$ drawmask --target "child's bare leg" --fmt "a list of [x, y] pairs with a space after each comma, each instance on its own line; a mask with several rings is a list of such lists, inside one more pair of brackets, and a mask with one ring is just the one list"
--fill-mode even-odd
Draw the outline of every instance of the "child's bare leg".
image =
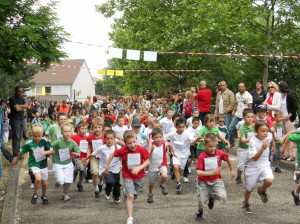
[[35, 178], [35, 184], [34, 182], [35, 185], [34, 190], [34, 194], [38, 194], [38, 192], [41, 187], [41, 175], [39, 174], [34, 174]]
[[42, 181], [42, 196], [45, 196], [47, 192], [48, 188], [48, 181]]
[[181, 175], [181, 171], [179, 166], [178, 165], [174, 165], [174, 172], [177, 184], [180, 184]]
[[128, 217], [133, 217], [133, 208], [134, 196], [130, 194], [128, 194], [127, 197], [127, 202], [126, 200], [127, 207]]

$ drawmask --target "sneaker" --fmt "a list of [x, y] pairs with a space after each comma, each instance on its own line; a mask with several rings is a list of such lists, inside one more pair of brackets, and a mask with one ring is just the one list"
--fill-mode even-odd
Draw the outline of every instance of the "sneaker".
[[197, 212], [195, 217], [196, 221], [200, 221], [203, 220], [203, 209], [199, 209], [199, 211]]
[[66, 201], [70, 201], [71, 199], [72, 198], [68, 195], [64, 195], [63, 201], [64, 199], [65, 203]]
[[33, 194], [31, 201], [32, 204], [36, 204], [38, 199], [38, 195], [37, 194]]
[[148, 193], [150, 194], [148, 194], [147, 203], [149, 203], [150, 204], [154, 202], [153, 198], [153, 194]]
[[121, 199], [119, 198], [120, 199], [115, 199], [112, 201], [116, 204], [120, 204], [121, 203]]
[[31, 182], [30, 188], [33, 189], [35, 188], [35, 185], [32, 183]]
[[192, 168], [190, 166], [188, 169], [189, 174], [193, 173], [192, 172]]
[[275, 167], [274, 172], [279, 173], [281, 173], [282, 172], [280, 168], [281, 167]]
[[79, 192], [83, 192], [83, 185], [81, 184], [77, 184], [78, 193]]
[[291, 193], [293, 197], [295, 205], [298, 206], [299, 206], [300, 203], [299, 194], [295, 193], [295, 191], [292, 191]]
[[261, 192], [258, 187], [257, 192], [261, 198], [261, 200], [263, 203], [267, 203], [268, 201], [268, 197], [266, 193], [267, 192]]
[[128, 217], [126, 224], [134, 224], [133, 219], [133, 217]]
[[162, 185], [160, 185], [161, 193], [164, 195], [168, 195], [168, 191], [166, 187]]
[[95, 191], [94, 194], [95, 194], [95, 198], [99, 198], [100, 196], [100, 192], [99, 191]]
[[209, 209], [213, 209], [214, 205], [214, 198], [210, 197], [209, 199], [208, 206]]
[[134, 200], [137, 200], [138, 196], [137, 194], [134, 194]]
[[183, 182], [185, 183], [189, 183], [189, 179], [187, 177], [183, 177]]
[[181, 194], [182, 192], [182, 188], [181, 184], [177, 184], [176, 189], [176, 194]]
[[49, 203], [48, 201], [48, 197], [46, 196], [42, 196], [41, 199], [42, 199], [42, 203], [45, 205]]
[[105, 196], [106, 200], [110, 200], [110, 195], [105, 194]]
[[243, 207], [248, 214], [252, 214], [253, 213], [250, 207], [250, 204], [245, 202], [243, 203]]

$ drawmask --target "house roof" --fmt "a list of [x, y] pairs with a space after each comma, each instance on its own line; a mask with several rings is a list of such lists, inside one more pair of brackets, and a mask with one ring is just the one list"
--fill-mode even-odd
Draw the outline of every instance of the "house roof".
[[72, 85], [74, 82], [82, 66], [85, 62], [85, 60], [83, 59], [72, 59], [70, 60], [64, 60], [60, 62], [62, 63], [56, 64], [52, 64], [47, 70], [38, 72], [38, 73], [34, 75], [33, 80], [34, 84], [47, 85]]

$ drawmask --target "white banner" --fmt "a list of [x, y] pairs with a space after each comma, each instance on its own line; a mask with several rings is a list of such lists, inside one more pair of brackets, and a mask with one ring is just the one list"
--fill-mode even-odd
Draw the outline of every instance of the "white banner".
[[157, 61], [157, 52], [149, 51], [144, 51], [144, 61], [155, 62]]
[[127, 52], [126, 59], [131, 60], [136, 60], [136, 61], [140, 60], [140, 51], [138, 50], [127, 50]]
[[109, 48], [108, 50], [108, 54], [109, 58], [113, 59], [112, 58], [122, 59], [123, 57], [123, 49], [117, 48]]

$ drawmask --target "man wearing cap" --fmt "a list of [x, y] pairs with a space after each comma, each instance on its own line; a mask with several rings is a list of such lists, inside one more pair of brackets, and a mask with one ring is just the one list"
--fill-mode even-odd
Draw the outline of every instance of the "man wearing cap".
[[207, 86], [206, 81], [201, 81], [199, 90], [196, 96], [196, 98], [198, 105], [198, 109], [201, 122], [204, 124], [204, 119], [206, 115], [207, 114], [211, 112], [211, 103], [212, 91]]

